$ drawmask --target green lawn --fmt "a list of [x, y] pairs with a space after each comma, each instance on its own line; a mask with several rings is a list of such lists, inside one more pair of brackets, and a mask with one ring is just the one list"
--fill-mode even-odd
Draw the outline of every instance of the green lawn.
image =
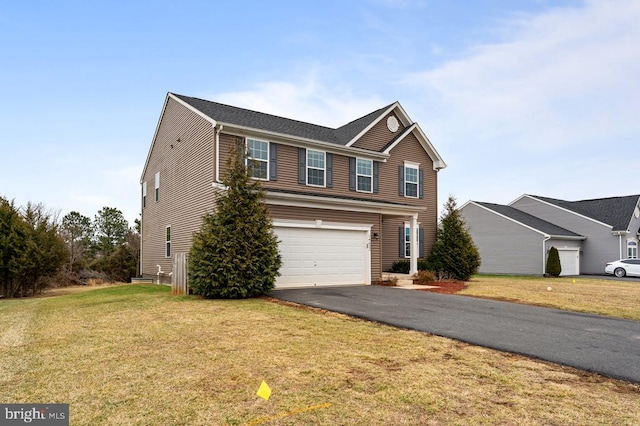
[[[600, 424], [633, 425], [640, 416], [640, 389], [634, 385], [554, 365], [425, 334], [372, 323], [314, 309], [285, 304], [266, 298], [233, 301], [205, 300], [190, 296], [171, 296], [168, 287], [149, 285], [122, 285], [54, 297], [0, 301], [0, 399], [4, 402], [69, 403], [72, 425], [245, 425], [342, 424], [346, 425], [513, 424]], [[265, 401], [255, 394], [263, 379], [272, 389], [271, 399]]]

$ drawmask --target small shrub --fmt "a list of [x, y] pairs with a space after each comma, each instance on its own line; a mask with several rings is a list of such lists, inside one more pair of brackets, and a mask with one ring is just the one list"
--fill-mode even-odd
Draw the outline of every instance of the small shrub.
[[408, 274], [410, 269], [410, 264], [408, 260], [398, 260], [394, 262], [393, 263], [391, 267], [391, 272], [396, 273]]
[[414, 276], [414, 283], [416, 284], [425, 285], [431, 283], [435, 281], [435, 276], [433, 272], [425, 270], [419, 270]]
[[428, 271], [432, 269], [426, 259], [418, 259], [417, 265], [417, 269], [420, 271]]

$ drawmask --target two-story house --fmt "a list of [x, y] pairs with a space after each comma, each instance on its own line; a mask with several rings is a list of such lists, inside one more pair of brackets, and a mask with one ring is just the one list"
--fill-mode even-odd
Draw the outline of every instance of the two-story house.
[[412, 271], [417, 270], [417, 258], [425, 255], [435, 241], [437, 222], [437, 172], [447, 166], [418, 124], [412, 121], [399, 103], [395, 102], [337, 128], [326, 127], [168, 92], [141, 177], [142, 197], [142, 225], [141, 274], [168, 283], [174, 254], [189, 252], [193, 233], [200, 228], [202, 215], [215, 211], [216, 199], [224, 189], [221, 183], [230, 148], [235, 143], [245, 144], [253, 178], [262, 182], [283, 262], [276, 287], [368, 284], [376, 280], [398, 259], [409, 259]]

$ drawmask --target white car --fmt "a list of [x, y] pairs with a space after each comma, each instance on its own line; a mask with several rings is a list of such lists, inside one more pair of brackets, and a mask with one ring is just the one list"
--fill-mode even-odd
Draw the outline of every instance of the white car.
[[633, 276], [640, 277], [640, 259], [622, 259], [612, 262], [608, 262], [605, 267], [605, 273], [615, 275], [616, 277]]

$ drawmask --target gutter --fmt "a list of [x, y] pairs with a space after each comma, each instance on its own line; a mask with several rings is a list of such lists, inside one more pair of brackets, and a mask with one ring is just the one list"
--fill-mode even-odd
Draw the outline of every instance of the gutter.
[[[219, 157], [220, 151], [220, 143], [219, 136], [224, 126], [220, 124], [218, 129], [216, 129], [215, 134], [215, 141], [216, 149], [215, 147], [216, 163], [216, 175], [215, 180], [217, 183], [221, 183], [220, 176], [220, 161]], [[214, 124], [214, 128], [215, 130], [215, 126]]]

